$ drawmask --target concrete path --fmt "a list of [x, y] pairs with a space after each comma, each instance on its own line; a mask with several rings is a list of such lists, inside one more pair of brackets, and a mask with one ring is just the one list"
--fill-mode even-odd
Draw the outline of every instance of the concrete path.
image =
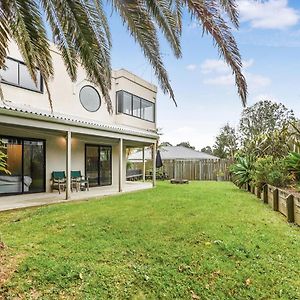
[[[98, 187], [90, 188], [90, 191], [85, 191], [73, 192], [71, 195], [71, 199], [65, 201], [65, 193], [58, 194], [58, 192], [48, 193], [25, 194], [21, 195], [5, 196], [0, 197], [0, 211], [10, 210], [38, 206], [47, 205], [55, 203], [69, 202], [73, 201], [84, 200], [111, 195], [119, 194], [117, 187], [107, 186], [109, 187]], [[123, 193], [130, 192], [152, 188], [152, 183], [148, 182], [126, 182]]]

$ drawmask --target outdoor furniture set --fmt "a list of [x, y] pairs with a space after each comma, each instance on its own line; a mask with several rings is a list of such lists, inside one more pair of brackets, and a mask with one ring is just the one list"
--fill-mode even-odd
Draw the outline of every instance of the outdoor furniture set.
[[[76, 192], [83, 190], [89, 190], [89, 181], [88, 177], [82, 175], [80, 171], [71, 171], [71, 189], [72, 193], [75, 189]], [[60, 193], [66, 189], [66, 176], [65, 171], [54, 171], [52, 172], [51, 181], [51, 191], [56, 190]]]

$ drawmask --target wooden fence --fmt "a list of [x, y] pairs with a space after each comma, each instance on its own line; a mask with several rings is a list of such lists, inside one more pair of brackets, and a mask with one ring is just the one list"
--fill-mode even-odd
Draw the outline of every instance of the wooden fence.
[[250, 184], [251, 188], [247, 185], [241, 187], [246, 190], [256, 194], [256, 196], [271, 207], [275, 211], [277, 211], [284, 215], [289, 223], [294, 223], [300, 226], [300, 198], [299, 193], [295, 193], [289, 190], [284, 190], [270, 185], [266, 185], [262, 188], [255, 187], [255, 184]]
[[[224, 180], [228, 181], [230, 180], [229, 167], [233, 162], [229, 160], [213, 160], [209, 159], [203, 160], [176, 160], [164, 160], [162, 169], [160, 170], [166, 173], [168, 178], [170, 179], [174, 178], [178, 179], [197, 180], [217, 180], [217, 176], [222, 173], [224, 177]], [[142, 169], [142, 163], [133, 163], [132, 166], [135, 169]], [[146, 167], [147, 171], [150, 166], [147, 162]]]

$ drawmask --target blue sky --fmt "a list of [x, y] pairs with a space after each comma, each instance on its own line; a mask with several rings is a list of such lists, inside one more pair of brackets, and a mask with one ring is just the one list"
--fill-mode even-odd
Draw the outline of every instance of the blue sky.
[[[212, 145], [220, 127], [229, 122], [232, 126], [237, 126], [242, 109], [241, 101], [237, 95], [232, 76], [227, 66], [219, 59], [217, 49], [213, 47], [211, 37], [202, 37], [201, 29], [189, 17], [185, 17], [182, 41], [183, 58], [179, 60], [175, 59], [165, 40], [161, 40], [161, 51], [178, 103], [177, 109], [168, 96], [159, 91], [157, 100], [158, 126], [163, 134], [161, 140], [170, 142], [175, 144], [181, 141], [189, 141], [199, 149], [207, 145]], [[269, 99], [281, 102], [295, 111], [296, 116], [300, 117], [300, 0], [271, 0], [265, 1], [239, 0], [241, 23], [240, 30], [234, 33], [237, 40], [244, 63], [244, 72], [248, 81], [249, 89], [248, 106], [261, 99]], [[129, 35], [116, 15], [112, 15], [110, 21], [112, 27], [113, 43], [112, 60], [113, 68], [125, 68], [148, 80], [153, 83], [158, 84], [152, 69], [142, 54], [139, 47]]]

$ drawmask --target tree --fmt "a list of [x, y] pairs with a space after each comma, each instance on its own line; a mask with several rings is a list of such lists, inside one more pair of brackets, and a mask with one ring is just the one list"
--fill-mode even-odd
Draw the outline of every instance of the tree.
[[286, 155], [289, 149], [289, 137], [290, 135], [289, 130], [290, 124], [294, 122], [295, 118], [292, 110], [290, 110], [280, 103], [276, 103], [268, 100], [264, 100], [258, 102], [244, 110], [241, 118], [239, 128], [241, 136], [242, 152], [260, 157], [270, 155], [274, 157], [282, 157]]
[[213, 147], [213, 153], [214, 155], [219, 157], [220, 158], [233, 158], [236, 153], [238, 149], [238, 138], [235, 128], [231, 127], [228, 123], [220, 129], [220, 132], [216, 139], [215, 143]]
[[172, 144], [168, 142], [163, 142], [158, 146], [161, 147], [172, 146]]
[[200, 151], [204, 153], [206, 153], [212, 155], [213, 154], [213, 150], [212, 150], [211, 146], [205, 146], [207, 147], [203, 147]]
[[[5, 67], [5, 60], [8, 54], [9, 41], [14, 40], [17, 44], [24, 61], [33, 80], [37, 82], [35, 69], [39, 68], [47, 90], [51, 107], [52, 103], [48, 85], [54, 73], [49, 43], [47, 39], [46, 27], [50, 27], [53, 37], [53, 41], [60, 51], [68, 73], [72, 80], [76, 81], [78, 64], [82, 65], [86, 71], [89, 80], [95, 83], [100, 89], [106, 102], [108, 110], [112, 113], [112, 106], [109, 91], [111, 83], [111, 38], [109, 22], [101, 0], [90, 1], [86, 0], [79, 1], [53, 0], [2, 0], [0, 4], [1, 17], [0, 26], [0, 69]], [[241, 57], [235, 39], [232, 34], [229, 21], [235, 28], [239, 28], [237, 5], [236, 0], [226, 1], [222, 0], [208, 1], [182, 0], [133, 1], [112, 0], [107, 2], [113, 11], [119, 14], [130, 34], [140, 46], [145, 56], [153, 67], [162, 89], [166, 93], [175, 101], [175, 97], [162, 59], [158, 37], [158, 30], [162, 32], [169, 44], [176, 58], [180, 58], [182, 54], [180, 41], [182, 32], [182, 16], [187, 11], [195, 22], [199, 23], [205, 33], [212, 36], [220, 54], [231, 68], [234, 75], [239, 94], [244, 105], [246, 104], [247, 85], [241, 70], [242, 66]]]
[[190, 145], [190, 142], [182, 142], [178, 144], [175, 146], [180, 146], [188, 148], [195, 150], [195, 147]]

